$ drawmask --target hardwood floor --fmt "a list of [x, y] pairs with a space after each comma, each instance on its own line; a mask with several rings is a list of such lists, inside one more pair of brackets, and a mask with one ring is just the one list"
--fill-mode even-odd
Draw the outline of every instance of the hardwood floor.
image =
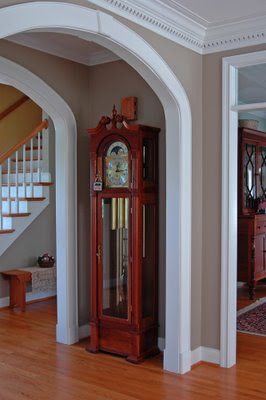
[[244, 399], [261, 400], [266, 398], [266, 338], [241, 334], [238, 335], [238, 365], [230, 369], [223, 369], [215, 365], [203, 363], [194, 366], [191, 372], [182, 376], [176, 375], [162, 371], [162, 356], [152, 358], [139, 365], [131, 365], [122, 358], [103, 354], [91, 354], [85, 351], [86, 341], [72, 346], [68, 346], [55, 343], [56, 308], [54, 299], [28, 305], [25, 314], [18, 310], [4, 309], [0, 311], [0, 400], [137, 400], [156, 400], [160, 399], [169, 400], [201, 400], [205, 399], [226, 400]]

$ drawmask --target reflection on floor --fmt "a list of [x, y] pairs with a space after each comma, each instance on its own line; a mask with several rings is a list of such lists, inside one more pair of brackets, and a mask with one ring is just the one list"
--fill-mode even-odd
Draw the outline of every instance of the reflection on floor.
[[150, 359], [139, 365], [133, 365], [127, 362], [122, 358], [101, 353], [97, 354], [92, 354], [85, 351], [86, 341], [70, 346], [55, 343], [56, 305], [54, 300], [28, 305], [25, 314], [18, 310], [5, 309], [0, 311], [0, 400], [125, 400], [204, 400], [208, 399], [227, 400], [240, 400], [250, 398], [254, 400], [265, 400], [266, 386], [266, 342], [265, 338], [243, 334], [238, 336], [238, 365], [230, 369], [224, 369], [215, 365], [203, 363], [194, 366], [191, 372], [182, 376], [176, 375], [162, 371], [162, 356]]

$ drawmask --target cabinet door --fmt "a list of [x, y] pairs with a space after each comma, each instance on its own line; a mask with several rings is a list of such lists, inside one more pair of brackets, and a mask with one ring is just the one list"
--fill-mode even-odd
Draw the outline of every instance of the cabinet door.
[[131, 307], [131, 291], [130, 286], [131, 282], [130, 269], [130, 248], [129, 243], [131, 238], [129, 232], [130, 223], [129, 216], [129, 197], [123, 198], [108, 197], [100, 199], [98, 208], [99, 212], [98, 219], [98, 285], [98, 299], [99, 315], [100, 319], [121, 319], [119, 321], [130, 322], [131, 314], [129, 311]]
[[265, 271], [266, 261], [266, 252], [265, 254], [266, 248], [266, 239], [265, 234], [260, 234], [262, 235], [257, 235], [255, 238], [255, 274], [261, 273], [261, 272]]
[[251, 143], [243, 142], [243, 157], [242, 162], [243, 162], [242, 166], [243, 176], [243, 199], [244, 203], [243, 205], [244, 209], [253, 209], [255, 206], [255, 201], [257, 196], [256, 183], [256, 143]]
[[258, 191], [257, 196], [261, 196], [265, 197], [266, 195], [266, 147], [260, 144], [259, 148], [258, 165], [258, 175], [259, 179], [258, 186]]

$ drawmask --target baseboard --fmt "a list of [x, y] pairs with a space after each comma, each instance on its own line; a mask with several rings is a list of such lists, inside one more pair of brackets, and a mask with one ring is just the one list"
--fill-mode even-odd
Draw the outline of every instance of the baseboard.
[[162, 337], [158, 337], [158, 347], [161, 352], [163, 352], [165, 348], [165, 338]]
[[201, 346], [191, 351], [191, 363], [192, 365], [202, 361], [218, 364], [220, 364], [220, 351], [216, 349], [202, 346]]
[[[79, 340], [83, 339], [89, 336], [90, 336], [90, 328], [89, 324], [84, 324], [86, 325], [79, 326]], [[163, 351], [165, 348], [165, 338], [161, 337], [158, 337], [158, 347], [160, 351]]]
[[70, 326], [66, 326], [63, 324], [59, 325], [58, 323], [56, 326], [56, 340], [57, 342], [69, 345], [76, 343], [79, 341], [78, 332], [78, 326], [74, 325]]
[[[201, 361], [203, 361], [218, 364], [220, 363], [220, 351], [216, 349], [202, 346], [201, 346], [191, 351], [191, 365], [195, 364]], [[78, 330], [79, 336], [79, 340], [86, 338], [90, 335], [90, 328], [89, 324], [84, 324], [86, 325], [79, 326]], [[183, 357], [182, 363], [184, 371], [187, 372], [189, 369], [189, 358], [187, 353], [187, 357]], [[158, 347], [161, 352], [165, 349], [165, 338], [161, 337], [158, 337]]]
[[86, 338], [89, 336], [90, 336], [90, 328], [89, 324], [84, 324], [86, 325], [79, 326], [78, 330], [79, 336], [79, 340]]
[[[53, 290], [48, 290], [44, 292], [37, 292], [39, 293], [30, 292], [26, 293], [26, 302], [30, 302], [32, 301], [39, 300], [54, 296], [56, 295], [56, 291], [55, 289]], [[0, 308], [8, 307], [9, 305], [10, 300], [9, 295], [8, 297], [2, 298], [0, 298]]]

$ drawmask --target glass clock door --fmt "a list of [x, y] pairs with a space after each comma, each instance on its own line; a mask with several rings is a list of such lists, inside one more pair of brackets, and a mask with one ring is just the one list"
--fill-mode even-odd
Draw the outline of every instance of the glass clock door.
[[99, 235], [98, 240], [100, 248], [98, 248], [98, 260], [100, 256], [101, 270], [99, 276], [99, 306], [100, 308], [99, 313], [101, 317], [113, 317], [125, 320], [129, 320], [129, 280], [130, 276], [129, 271], [129, 198], [116, 198], [102, 198], [100, 206], [99, 227]]

